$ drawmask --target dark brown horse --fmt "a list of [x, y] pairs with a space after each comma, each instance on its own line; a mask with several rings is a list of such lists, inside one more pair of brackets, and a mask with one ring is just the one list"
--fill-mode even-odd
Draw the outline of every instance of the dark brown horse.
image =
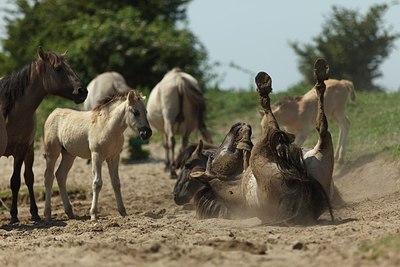
[[34, 138], [36, 127], [36, 117], [35, 112], [37, 108], [46, 95], [57, 95], [72, 100], [76, 103], [82, 103], [85, 99], [87, 95], [87, 91], [78, 77], [64, 59], [64, 56], [53, 52], [44, 52], [40, 47], [38, 53], [38, 57], [18, 71], [0, 80], [0, 104], [1, 112], [6, 121], [6, 127], [8, 139], [7, 146], [3, 156], [13, 156], [14, 160], [14, 164], [13, 173], [11, 177], [10, 186], [12, 191], [11, 222], [18, 222], [18, 213], [17, 206], [18, 194], [21, 184], [21, 169], [23, 162], [25, 165], [24, 179], [29, 191], [31, 219], [36, 221], [40, 220], [33, 190], [34, 176], [32, 169], [34, 158]]

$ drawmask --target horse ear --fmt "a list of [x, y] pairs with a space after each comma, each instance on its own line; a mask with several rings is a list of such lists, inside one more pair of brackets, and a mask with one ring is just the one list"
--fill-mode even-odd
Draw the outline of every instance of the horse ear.
[[45, 61], [46, 59], [46, 54], [41, 46], [39, 46], [38, 51], [38, 57], [43, 60]]
[[133, 102], [135, 97], [134, 91], [130, 90], [132, 91], [129, 91], [127, 98], [129, 102]]
[[67, 49], [65, 52], [60, 55], [63, 57], [65, 57], [67, 55], [68, 51]]
[[194, 171], [189, 174], [190, 179], [196, 179], [204, 181], [211, 180], [212, 178], [207, 172], [201, 171]]
[[199, 157], [202, 153], [203, 147], [203, 141], [200, 139], [199, 143], [196, 148], [196, 152]]

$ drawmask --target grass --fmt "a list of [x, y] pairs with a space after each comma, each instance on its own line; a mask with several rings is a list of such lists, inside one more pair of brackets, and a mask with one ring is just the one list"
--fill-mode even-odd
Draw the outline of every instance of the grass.
[[383, 258], [388, 258], [392, 255], [398, 255], [400, 252], [400, 235], [389, 235], [385, 237], [377, 240], [375, 240], [370, 242], [362, 245], [359, 248], [359, 252], [361, 253], [362, 257], [368, 260], [377, 260]]
[[[357, 92], [357, 99], [355, 103], [349, 102], [347, 106], [347, 113], [351, 123], [351, 127], [348, 138], [347, 147], [346, 161], [352, 161], [364, 156], [375, 155], [379, 155], [391, 158], [400, 158], [400, 93], [377, 93]], [[246, 122], [252, 125], [255, 138], [259, 136], [260, 128], [260, 121], [258, 96], [255, 90], [251, 91], [224, 91], [216, 89], [208, 89], [205, 94], [207, 102], [207, 125], [213, 134], [213, 138], [216, 143], [220, 143], [232, 125], [237, 122]], [[70, 101], [57, 97], [47, 97], [42, 103], [38, 110], [38, 128], [35, 139], [40, 140], [43, 132], [43, 124], [49, 113], [56, 107], [67, 107], [78, 108], [79, 106]], [[309, 90], [310, 86], [300, 84], [291, 88], [286, 92], [271, 94], [272, 102], [286, 95], [299, 95]], [[338, 132], [336, 124], [330, 121], [329, 128], [333, 136], [334, 143], [336, 143]], [[315, 132], [305, 143], [305, 147], [312, 147], [318, 138]], [[161, 142], [163, 137], [155, 130], [150, 142]], [[191, 135], [191, 142], [200, 138], [199, 133], [196, 132]], [[181, 142], [178, 137], [177, 143]]]

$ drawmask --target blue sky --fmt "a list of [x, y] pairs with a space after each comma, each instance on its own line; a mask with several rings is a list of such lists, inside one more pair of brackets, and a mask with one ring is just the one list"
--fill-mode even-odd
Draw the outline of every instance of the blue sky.
[[[321, 27], [331, 12], [331, 7], [335, 5], [358, 10], [364, 15], [371, 5], [390, 1], [368, 0], [349, 0], [297, 1], [281, 0], [277, 1], [259, 0], [242, 1], [238, 0], [193, 0], [188, 7], [189, 27], [206, 47], [211, 61], [218, 61], [222, 65], [215, 69], [224, 78], [220, 84], [222, 88], [243, 88], [247, 89], [254, 84], [252, 75], [247, 74], [230, 67], [228, 63], [232, 62], [254, 73], [263, 70], [272, 76], [274, 90], [279, 91], [285, 90], [302, 79], [297, 67], [297, 57], [288, 44], [289, 41], [296, 41], [302, 44], [311, 43], [312, 38], [321, 32]], [[400, 40], [397, 40], [395, 49], [381, 66], [383, 77], [376, 80], [377, 83], [391, 90], [400, 90]], [[385, 24], [393, 26], [393, 32], [400, 32], [400, 5], [398, 4], [389, 9], [384, 17]]]
[[[206, 47], [211, 61], [222, 63], [215, 69], [221, 76], [221, 87], [226, 89], [235, 88], [253, 88], [253, 75], [229, 67], [231, 61], [254, 74], [262, 70], [269, 73], [272, 77], [274, 90], [282, 91], [301, 80], [301, 76], [297, 69], [297, 57], [288, 44], [289, 41], [296, 41], [301, 44], [310, 43], [313, 37], [320, 33], [322, 25], [331, 11], [332, 4], [358, 10], [364, 15], [371, 5], [385, 2], [390, 4], [391, 0], [312, 0], [306, 1], [284, 0], [275, 1], [261, 0], [193, 0], [188, 7], [189, 27]], [[395, 49], [380, 67], [384, 76], [375, 82], [391, 90], [400, 90], [400, 40], [397, 40]], [[393, 25], [393, 32], [400, 32], [400, 3], [391, 7], [383, 18], [388, 25]], [[9, 6], [10, 0], [0, 0], [0, 14], [5, 7]], [[4, 22], [0, 16], [0, 38], [4, 37]]]

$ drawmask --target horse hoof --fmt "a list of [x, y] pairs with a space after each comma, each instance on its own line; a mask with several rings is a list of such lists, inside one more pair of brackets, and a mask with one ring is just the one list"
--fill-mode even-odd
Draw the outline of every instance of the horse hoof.
[[12, 217], [10, 220], [10, 224], [14, 224], [20, 222], [18, 218], [19, 217]]
[[97, 215], [91, 215], [91, 221], [97, 221], [98, 219]]
[[125, 210], [121, 212], [120, 211], [120, 215], [123, 217], [126, 217], [127, 215], [126, 211]]
[[32, 221], [36, 222], [41, 221], [41, 217], [38, 215], [32, 215], [31, 220]]
[[176, 173], [174, 172], [172, 173], [170, 173], [170, 179], [177, 179], [178, 177]]

